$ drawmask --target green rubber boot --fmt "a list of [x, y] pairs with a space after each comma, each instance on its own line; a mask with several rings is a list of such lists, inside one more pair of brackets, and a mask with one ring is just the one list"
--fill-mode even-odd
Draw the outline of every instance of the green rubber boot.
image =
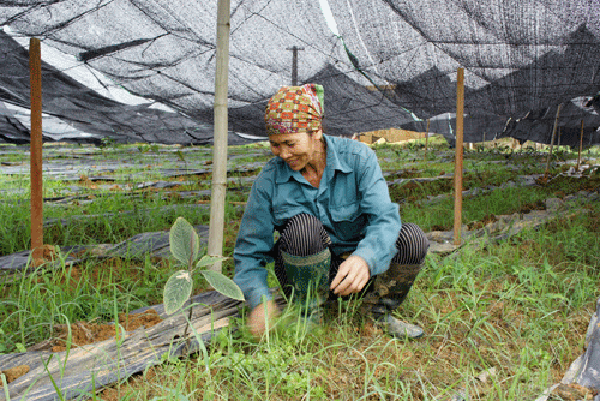
[[424, 332], [419, 326], [402, 321], [392, 315], [392, 312], [396, 310], [405, 299], [423, 265], [424, 264], [399, 264], [391, 263], [389, 270], [380, 275], [374, 277], [373, 289], [365, 298], [366, 305], [370, 307], [370, 311], [375, 321], [383, 326], [383, 328], [389, 335], [400, 339], [404, 338], [415, 339], [423, 336]]
[[329, 271], [331, 259], [330, 249], [326, 249], [318, 254], [303, 257], [297, 256], [282, 252], [283, 263], [287, 276], [287, 280], [293, 286], [292, 301], [300, 306], [302, 315], [313, 320], [320, 320], [323, 314], [322, 307], [324, 303], [329, 297]]

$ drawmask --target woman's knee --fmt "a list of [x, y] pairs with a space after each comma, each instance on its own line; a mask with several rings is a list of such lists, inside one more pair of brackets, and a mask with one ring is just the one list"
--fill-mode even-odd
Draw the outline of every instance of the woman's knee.
[[281, 250], [296, 256], [308, 256], [322, 251], [328, 247], [331, 243], [330, 237], [325, 230], [321, 221], [314, 216], [306, 214], [300, 214], [290, 218], [281, 232], [280, 243]]
[[[302, 293], [303, 284], [307, 281], [300, 277], [307, 271], [312, 275], [313, 270], [322, 270], [321, 273], [326, 276], [329, 268], [329, 258], [325, 253], [331, 241], [321, 222], [316, 217], [306, 214], [301, 214], [291, 217], [280, 232], [281, 236], [275, 246], [275, 275], [280, 283], [285, 296], [289, 297], [296, 285], [296, 290]], [[294, 263], [293, 259], [300, 256], [302, 260], [300, 264]], [[307, 262], [314, 257], [319, 258], [311, 264]]]
[[429, 241], [425, 234], [419, 226], [413, 223], [403, 223], [396, 243], [397, 253], [393, 260], [394, 263], [405, 264], [420, 264], [426, 256], [429, 245]]

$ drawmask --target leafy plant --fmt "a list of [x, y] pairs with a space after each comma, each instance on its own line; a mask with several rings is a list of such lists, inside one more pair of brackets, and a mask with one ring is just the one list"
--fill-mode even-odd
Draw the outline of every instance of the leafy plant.
[[[163, 292], [163, 302], [166, 314], [171, 314], [179, 310], [189, 299], [192, 293], [193, 285], [192, 277], [195, 270], [202, 268], [227, 259], [223, 257], [204, 256], [197, 262], [200, 250], [198, 234], [189, 222], [180, 216], [176, 220], [170, 230], [169, 238], [170, 250], [172, 254], [178, 261], [187, 266], [187, 270], [179, 270], [170, 276], [165, 285]], [[230, 298], [238, 300], [245, 300], [242, 291], [233, 281], [221, 273], [211, 270], [198, 270], [216, 291]], [[190, 347], [190, 340], [187, 335], [194, 308], [190, 306], [183, 338], [187, 338], [187, 347]]]
[[[178, 261], [187, 266], [187, 270], [179, 270], [172, 274], [165, 285], [163, 295], [163, 300], [166, 313], [171, 314], [180, 309], [191, 296], [193, 284], [192, 276], [196, 270], [228, 259], [224, 257], [204, 256], [197, 262], [200, 251], [198, 235], [192, 225], [182, 217], [178, 217], [170, 230], [169, 238], [170, 250], [172, 254]], [[211, 270], [203, 269], [199, 271], [216, 291], [230, 298], [238, 300], [245, 300], [239, 287], [230, 279], [221, 273]]]

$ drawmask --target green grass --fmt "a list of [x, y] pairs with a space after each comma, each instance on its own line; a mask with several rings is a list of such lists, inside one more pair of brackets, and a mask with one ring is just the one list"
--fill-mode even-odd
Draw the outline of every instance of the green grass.
[[[76, 201], [72, 204], [61, 208], [55, 207], [45, 207], [44, 219], [64, 219], [67, 225], [56, 224], [44, 229], [44, 243], [63, 245], [118, 243], [139, 233], [161, 231], [169, 228], [177, 216], [182, 216], [195, 225], [209, 223], [209, 210], [205, 207], [188, 207], [191, 205], [179, 205], [157, 198], [139, 202], [123, 194], [97, 196], [94, 203], [83, 206]], [[30, 218], [29, 203], [24, 203], [16, 206], [0, 203], [0, 219], [4, 222], [0, 227], [0, 235], [4, 238], [0, 245], [0, 255], [6, 255], [28, 249], [30, 234]], [[93, 218], [86, 218], [86, 216], [97, 216]]]
[[[336, 320], [307, 333], [303, 326], [294, 325], [295, 309], [285, 310], [282, 322], [268, 338], [260, 342], [253, 341], [241, 326], [239, 331], [223, 330], [209, 348], [208, 363], [201, 357], [174, 361], [157, 369], [152, 369], [110, 392], [124, 399], [139, 400], [169, 396], [178, 387], [189, 399], [279, 399], [283, 400], [378, 399], [434, 400], [447, 399], [458, 393], [467, 393], [472, 400], [500, 400], [533, 399], [559, 380], [572, 361], [582, 352], [587, 325], [598, 296], [599, 273], [589, 262], [600, 250], [596, 232], [582, 230], [589, 220], [582, 218], [548, 225], [537, 231], [528, 231], [484, 251], [467, 251], [454, 258], [439, 258], [431, 255], [408, 299], [397, 312], [403, 319], [421, 324], [428, 334], [422, 339], [409, 342], [392, 340], [360, 317], [345, 312]], [[477, 379], [483, 372], [492, 372], [485, 383]], [[562, 245], [560, 253], [555, 253], [556, 244]]]
[[[500, 400], [535, 399], [549, 386], [560, 381], [572, 361], [583, 352], [586, 328], [600, 293], [600, 205], [591, 202], [582, 205], [588, 213], [548, 223], [536, 230], [525, 230], [502, 242], [477, 250], [468, 247], [446, 258], [431, 253], [407, 300], [396, 312], [401, 319], [423, 326], [427, 335], [416, 341], [393, 340], [358, 312], [354, 302], [340, 303], [337, 318], [309, 332], [298, 318], [298, 309], [286, 308], [275, 329], [262, 341], [255, 341], [245, 329], [243, 316], [219, 333], [205, 354], [166, 362], [100, 394], [96, 398], [134, 400], [241, 400], [449, 400], [457, 394], [467, 394], [470, 400]], [[12, 281], [0, 281], [0, 353], [17, 351], [49, 337], [57, 324], [85, 321], [110, 322], [118, 318], [115, 314], [162, 302], [162, 287], [176, 267], [169, 262], [127, 259], [89, 260], [81, 265], [52, 272], [41, 269]], [[194, 207], [196, 200], [164, 196], [169, 190], [135, 194], [87, 189], [84, 195], [95, 201], [87, 204], [84, 197], [62, 205], [47, 203], [44, 217], [66, 219], [67, 225], [46, 228], [44, 243], [60, 245], [117, 243], [139, 233], [168, 229], [179, 215], [191, 223], [208, 225], [208, 208]], [[463, 199], [463, 222], [478, 221], [489, 215], [511, 214], [555, 196], [563, 198], [580, 190], [597, 190], [600, 183], [594, 174], [584, 180], [558, 178], [537, 186], [500, 188]], [[400, 206], [403, 220], [417, 223], [426, 231], [441, 227], [451, 229], [453, 221], [452, 181], [422, 183], [404, 192], [401, 186], [389, 188], [395, 201], [411, 198]], [[545, 164], [521, 152], [495, 151], [465, 152], [465, 168], [472, 172], [467, 187], [497, 186], [518, 174], [544, 173]], [[421, 159], [423, 150], [386, 144], [375, 147], [380, 159], [394, 157], [385, 168], [400, 177], [406, 169], [415, 177], [435, 177], [442, 172], [453, 173], [451, 152], [440, 148], [428, 152], [428, 163]], [[29, 248], [29, 209], [26, 194], [11, 196], [0, 204], [0, 256]], [[98, 160], [127, 157], [152, 165], [179, 160], [172, 151], [165, 158], [160, 149], [114, 144], [98, 151]], [[230, 202], [245, 202], [250, 187], [227, 193], [224, 255], [231, 256], [242, 209]], [[184, 154], [188, 168], [198, 168], [211, 157], [205, 148]], [[27, 183], [23, 177], [0, 177], [0, 190]], [[231, 154], [268, 150], [265, 143], [233, 148]], [[66, 182], [48, 182], [48, 193], [61, 193]], [[230, 257], [223, 265], [225, 273], [231, 277], [234, 265]], [[238, 158], [232, 165], [241, 167], [256, 159]], [[208, 288], [198, 277], [193, 287], [202, 292]], [[428, 195], [449, 194], [436, 202], [426, 201]], [[276, 284], [272, 264], [268, 266], [270, 286]], [[517, 169], [489, 160], [512, 160]], [[573, 162], [573, 152], [563, 152], [560, 156]], [[138, 170], [121, 169], [118, 173], [124, 177]], [[563, 168], [554, 166], [550, 174], [555, 175]], [[102, 214], [106, 217], [75, 218]], [[590, 156], [599, 157], [595, 148]]]
[[[92, 182], [87, 180], [87, 175], [82, 174], [79, 182], [69, 182], [46, 175], [44, 179], [43, 198], [52, 198], [73, 196], [69, 186], [81, 187], [75, 198], [67, 203], [44, 202], [44, 220], [63, 219], [68, 223], [64, 226], [55, 225], [46, 229], [44, 233], [44, 243], [61, 245], [118, 243], [138, 233], [164, 230], [171, 226], [176, 217], [183, 216], [193, 224], [208, 224], [208, 207], [194, 207], [197, 198], [182, 199], [177, 196], [177, 191], [195, 191], [210, 190], [211, 176], [180, 176], [183, 180], [191, 183], [157, 191], [137, 189], [139, 182], [166, 180], [177, 181], [178, 177], [164, 178], [155, 167], [159, 164], [164, 168], [183, 168], [182, 163], [172, 163], [178, 159], [169, 146], [153, 150], [151, 145], [142, 148], [142, 153], [136, 145], [118, 145], [94, 150], [98, 161], [115, 160], [135, 161], [137, 167], [119, 168], [110, 174], [114, 181], [105, 182]], [[0, 176], [0, 190], [20, 188], [25, 188], [24, 192], [6, 196], [4, 202], [0, 202], [0, 234], [3, 239], [0, 243], [0, 257], [28, 249], [30, 235], [29, 174]], [[210, 149], [205, 146], [185, 152], [185, 167], [190, 168], [204, 168], [204, 164], [211, 160]], [[231, 186], [245, 186], [240, 181], [245, 172], [228, 176]], [[232, 193], [228, 194], [229, 201], [244, 202], [248, 193]], [[248, 159], [236, 159], [233, 165], [244, 166]], [[19, 155], [14, 158], [28, 164], [27, 156]], [[261, 148], [249, 146], [249, 150], [241, 149], [235, 152], [242, 153]], [[167, 149], [166, 157], [158, 152], [163, 148]], [[110, 190], [118, 185], [124, 190]], [[136, 181], [132, 181], [132, 175], [136, 175]], [[104, 184], [110, 189], [101, 189]], [[49, 155], [49, 150], [45, 149], [44, 153]], [[227, 218], [232, 214], [228, 210]], [[84, 216], [96, 216], [91, 219]]]
[[[544, 200], [550, 197], [562, 197], [567, 193], [576, 193], [580, 187], [571, 187], [559, 185], [555, 185], [549, 188], [537, 187], [512, 187], [495, 189], [489, 192], [472, 196], [463, 197], [462, 208], [462, 224], [484, 220], [491, 215], [507, 215], [517, 213], [526, 213], [534, 209], [545, 209]], [[454, 224], [454, 198], [449, 196], [435, 203], [420, 202], [406, 203], [401, 206], [401, 215], [404, 221], [416, 223], [426, 231], [451, 231]]]

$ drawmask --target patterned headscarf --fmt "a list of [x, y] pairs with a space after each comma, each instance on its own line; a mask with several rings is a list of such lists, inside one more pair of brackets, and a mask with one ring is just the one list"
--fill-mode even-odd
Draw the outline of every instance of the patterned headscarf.
[[267, 134], [307, 132], [320, 129], [324, 113], [323, 98], [324, 91], [322, 85], [312, 84], [306, 84], [301, 86], [284, 86], [274, 95], [270, 99], [267, 105], [265, 113], [265, 121]]

